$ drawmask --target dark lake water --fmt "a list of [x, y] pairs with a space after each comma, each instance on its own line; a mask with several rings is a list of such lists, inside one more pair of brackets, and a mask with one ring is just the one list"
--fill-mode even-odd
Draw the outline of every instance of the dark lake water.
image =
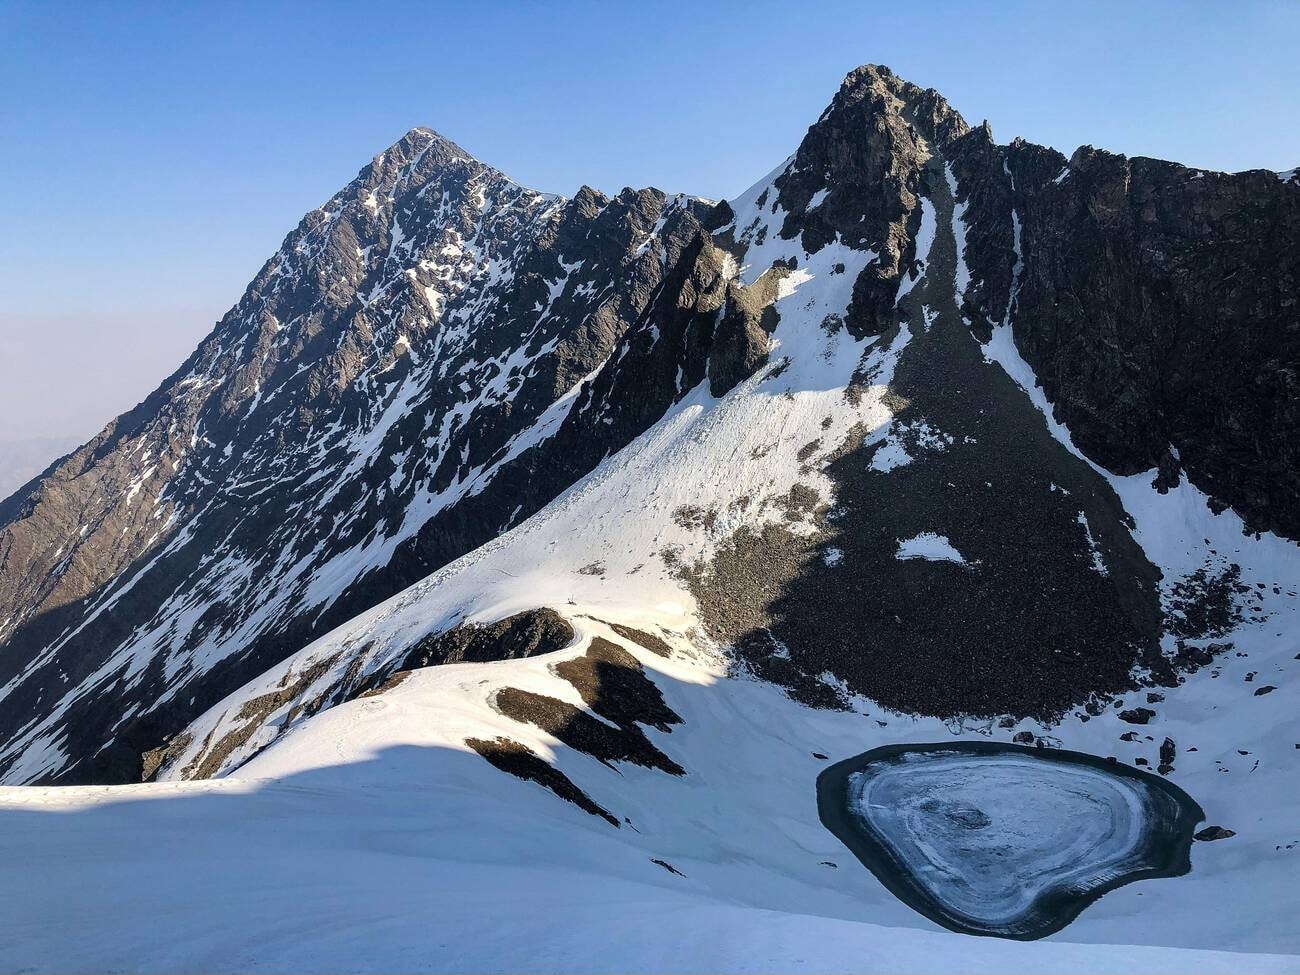
[[820, 819], [889, 890], [914, 909], [944, 927], [964, 933], [1030, 940], [1059, 931], [1104, 893], [1133, 881], [1188, 873], [1193, 832], [1205, 813], [1185, 792], [1162, 777], [1083, 753], [990, 742], [948, 742], [884, 746], [827, 767], [817, 780]]

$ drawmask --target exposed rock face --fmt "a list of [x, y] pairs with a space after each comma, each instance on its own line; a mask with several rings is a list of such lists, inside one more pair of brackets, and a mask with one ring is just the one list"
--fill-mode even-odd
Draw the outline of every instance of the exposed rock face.
[[[1184, 476], [1258, 527], [1300, 538], [1300, 337], [1300, 183], [1263, 172], [1229, 176], [1083, 149], [1072, 158], [1019, 141], [999, 147], [987, 125], [971, 129], [940, 96], [870, 65], [854, 72], [754, 208], [627, 189], [611, 200], [585, 187], [571, 201], [526, 190], [429, 130], [414, 129], [297, 228], [195, 354], [147, 400], [0, 507], [0, 775], [6, 782], [138, 780], [196, 714], [322, 633], [530, 517], [702, 384], [720, 397], [768, 364], [776, 298], [798, 266], [771, 258], [773, 241], [798, 241], [808, 254], [833, 245], [862, 256], [845, 319], [830, 315], [823, 329], [909, 344], [890, 383], [898, 413], [887, 442], [810, 445], [806, 459], [835, 480], [843, 512], [814, 494], [788, 498], [791, 517], [814, 531], [734, 539], [731, 554], [751, 597], [713, 608], [711, 623], [764, 673], [799, 685], [807, 700], [832, 703], [838, 694], [814, 676], [827, 670], [894, 706], [946, 713], [1056, 713], [1101, 689], [1118, 689], [1137, 663], [1166, 680], [1157, 574], [1132, 539], [1120, 501], [1097, 473], [1050, 438], [1020, 390], [981, 353], [996, 329], [1008, 328], [1080, 449], [1119, 474], [1147, 470], [1166, 487]], [[899, 539], [939, 530], [967, 563], [895, 559]], [[879, 477], [886, 450], [931, 450], [939, 461], [904, 473], [905, 493]], [[435, 647], [429, 661], [480, 658], [474, 649]], [[974, 702], [933, 691], [963, 683], [982, 689]], [[905, 659], [893, 651], [903, 633], [916, 650]], [[772, 637], [804, 654], [783, 656]]]
[[538, 756], [525, 745], [508, 738], [499, 737], [491, 740], [474, 738], [466, 739], [466, 745], [502, 771], [528, 781], [534, 781], [592, 815], [598, 816], [617, 828], [621, 825], [617, 819], [597, 804], [565, 775]]
[[397, 668], [403, 670], [455, 662], [483, 662], [505, 659], [515, 659], [553, 652], [566, 646], [576, 637], [572, 628], [555, 610], [545, 608], [520, 613], [489, 625], [465, 624], [419, 641]]
[[[715, 350], [713, 317], [728, 295], [718, 255], [699, 224], [710, 205], [648, 189], [608, 198], [586, 187], [571, 201], [523, 189], [429, 130], [415, 130], [375, 160], [328, 204], [307, 216], [190, 360], [143, 403], [0, 508], [0, 774], [8, 780], [102, 781], [140, 778], [140, 757], [227, 693], [322, 633], [525, 518], [655, 420], [712, 367], [721, 388], [761, 361], [761, 337], [738, 328]], [[651, 311], [710, 321], [677, 345], [658, 349]], [[643, 360], [660, 361], [660, 373], [645, 374]]]
[[916, 260], [915, 239], [920, 220], [919, 201], [922, 190], [924, 161], [931, 155], [930, 143], [942, 144], [968, 131], [966, 123], [936, 91], [922, 89], [893, 75], [887, 67], [865, 66], [849, 74], [828, 109], [808, 133], [795, 156], [793, 165], [774, 182], [779, 190], [778, 201], [787, 212], [780, 234], [788, 240], [797, 236], [810, 253], [837, 239], [850, 246], [874, 252], [878, 256], [857, 278], [847, 324], [854, 335], [881, 334], [895, 324], [894, 308], [901, 277]]
[[1019, 349], [1039, 377], [1058, 416], [1088, 456], [1120, 475], [1158, 468], [1161, 484], [1175, 484], [1182, 470], [1204, 492], [1239, 511], [1253, 528], [1300, 537], [1300, 212], [1298, 187], [1270, 172], [1211, 173], [1153, 159], [1123, 157], [1083, 146], [1069, 160], [1054, 151], [1018, 140], [1005, 147], [994, 145], [987, 130], [974, 130], [955, 147], [963, 199], [968, 201], [968, 260], [973, 278], [965, 308], [978, 335], [1009, 319]]
[[[829, 112], [810, 132], [788, 172], [774, 178], [784, 209], [792, 179], [803, 179], [805, 158], [851, 158], [858, 167], [887, 155], [893, 168], [876, 172], [875, 196], [889, 201], [852, 246], [875, 255], [853, 285], [853, 303], [889, 283], [870, 315], [844, 325], [856, 334], [879, 335], [859, 371], [861, 384], [886, 384], [893, 423], [868, 437], [864, 431], [842, 443], [810, 443], [800, 457], [832, 480], [831, 497], [803, 488], [767, 501], [786, 509], [785, 522], [735, 533], [711, 561], [685, 570], [707, 627], [761, 675], [784, 684], [804, 703], [836, 707], [846, 691], [860, 693], [891, 709], [952, 717], [1014, 715], [1052, 719], [1097, 694], [1127, 687], [1139, 664], [1165, 682], [1174, 679], [1160, 652], [1161, 614], [1157, 572], [1129, 533], [1123, 508], [1105, 480], [1051, 436], [1039, 413], [1000, 366], [987, 360], [958, 301], [964, 282], [963, 254], [972, 246], [952, 166], [972, 131], [935, 96], [877, 70], [852, 74]], [[808, 226], [823, 240], [822, 211], [836, 197], [837, 185], [809, 179], [800, 192], [822, 201], [797, 213], [768, 212], [784, 237], [808, 247]], [[942, 542], [941, 558], [906, 558], [901, 542], [929, 538]], [[752, 230], [743, 229], [740, 243], [762, 248], [764, 203]], [[847, 116], [855, 123], [831, 137], [822, 126]], [[900, 349], [891, 374], [882, 373], [885, 349]], [[809, 169], [830, 180], [850, 178], [820, 164]], [[848, 225], [834, 231], [843, 245]]]
[[[872, 67], [854, 72], [772, 187], [776, 199], [759, 196], [759, 215], [735, 211], [737, 247], [771, 249], [766, 214], [809, 250], [837, 240], [876, 255], [856, 281], [847, 328], [903, 347], [889, 385], [896, 417], [887, 437], [809, 450], [808, 461], [831, 477], [835, 493], [789, 515], [804, 530], [739, 531], [710, 563], [686, 570], [708, 626], [756, 669], [810, 704], [833, 706], [850, 690], [894, 709], [946, 716], [1016, 714], [1048, 719], [1131, 686], [1137, 671], [1156, 683], [1175, 683], [1174, 669], [1203, 664], [1191, 653], [1169, 660], [1160, 652], [1160, 634], [1210, 636], [1239, 616], [1232, 565], [1210, 565], [1188, 581], [1163, 580], [1129, 534], [1129, 518], [1106, 481], [1057, 442], [987, 350], [995, 329], [1009, 330], [1011, 343], [1045, 378], [1046, 392], [1090, 459], [1123, 474], [1147, 469], [1165, 487], [1185, 474], [1210, 494], [1236, 503], [1249, 522], [1295, 535], [1295, 490], [1266, 507], [1250, 502], [1293, 478], [1295, 391], [1236, 409], [1232, 389], [1293, 375], [1300, 358], [1293, 248], [1279, 257], [1277, 240], [1294, 236], [1294, 189], [1269, 173], [1217, 179], [1252, 221], [1200, 200], [1210, 177], [1170, 164], [1122, 160], [1116, 177], [1131, 193], [1160, 174], [1160, 189], [1071, 204], [1097, 154], [1083, 150], [1070, 169], [1056, 152], [1020, 142], [998, 147], [987, 125], [971, 129], [938, 97]], [[1216, 303], [1212, 262], [1230, 260], [1257, 301]], [[897, 562], [899, 539], [940, 536], [950, 556]], [[869, 174], [871, 200], [837, 210], [855, 171]], [[1238, 450], [1228, 489], [1203, 460]], [[1218, 389], [1225, 392], [1199, 421], [1170, 420]], [[1239, 317], [1248, 336], [1220, 342], [1226, 315]], [[1214, 430], [1217, 424], [1248, 431], [1250, 444]], [[1284, 347], [1277, 371], [1259, 341]], [[1141, 707], [1124, 713], [1143, 724], [1155, 713]], [[1199, 382], [1170, 400], [1172, 386]], [[1253, 242], [1230, 257], [1243, 234]], [[1183, 379], [1171, 372], [1194, 360]], [[1212, 441], [1210, 452], [1184, 445]]]

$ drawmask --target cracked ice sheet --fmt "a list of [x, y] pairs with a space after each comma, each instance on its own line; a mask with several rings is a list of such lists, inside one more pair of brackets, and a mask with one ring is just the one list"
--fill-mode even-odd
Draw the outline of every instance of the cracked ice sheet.
[[1162, 813], [1177, 808], [1160, 800], [1145, 783], [1081, 765], [1012, 754], [985, 755], [939, 750], [910, 753], [874, 763], [851, 777], [850, 799], [855, 816], [899, 857], [913, 880], [936, 900], [944, 913], [985, 930], [1015, 932], [1032, 923], [1038, 900], [1051, 889], [1080, 893], [1147, 866], [1143, 843]]

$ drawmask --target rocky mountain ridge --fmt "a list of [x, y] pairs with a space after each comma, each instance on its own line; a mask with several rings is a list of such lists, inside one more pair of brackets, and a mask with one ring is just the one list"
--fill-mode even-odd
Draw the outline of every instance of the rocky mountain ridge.
[[[971, 129], [941, 97], [871, 65], [853, 72], [787, 164], [749, 194], [716, 206], [647, 189], [607, 199], [586, 187], [570, 201], [523, 189], [429, 130], [413, 130], [289, 236], [243, 298], [173, 378], [53, 471], [0, 505], [0, 692], [6, 701], [0, 764], [7, 782], [138, 780], [143, 753], [159, 748], [217, 700], [330, 629], [525, 521], [704, 388], [714, 400], [757, 380], [778, 384], [791, 359], [771, 353], [789, 297], [812, 278], [850, 297], [816, 324], [825, 337], [874, 347], [850, 363], [843, 414], [883, 382], [890, 422], [809, 441], [798, 462], [832, 479], [834, 497], [791, 487], [784, 526], [748, 522], [685, 571], [707, 630], [759, 673], [824, 704], [826, 673], [898, 710], [937, 714], [1058, 714], [1128, 682], [1134, 667], [1172, 683], [1169, 585], [1130, 536], [1131, 517], [1097, 470], [1148, 471], [1164, 491], [1187, 479], [1256, 529], [1297, 537], [1295, 343], [1300, 191], [1272, 173], [1214, 174], [1082, 149], [1071, 159], [1021, 141], [999, 147], [987, 125]], [[937, 529], [982, 572], [937, 579], [925, 564], [894, 558], [895, 541]], [[1007, 349], [1024, 356], [1078, 454], [1052, 440], [1029, 399], [995, 364]]]

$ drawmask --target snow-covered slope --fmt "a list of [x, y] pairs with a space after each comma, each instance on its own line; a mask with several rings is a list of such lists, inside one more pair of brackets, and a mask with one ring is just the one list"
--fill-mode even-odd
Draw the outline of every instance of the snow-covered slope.
[[[945, 738], [939, 723], [892, 722], [885, 730], [860, 716], [807, 711], [767, 684], [709, 676], [697, 665], [640, 654], [684, 722], [655, 741], [689, 768], [681, 779], [625, 764], [614, 771], [492, 711], [484, 699], [501, 684], [565, 693], [546, 670], [553, 659], [427, 668], [389, 693], [330, 710], [231, 777], [212, 781], [96, 789], [85, 787], [7, 789], [0, 793], [0, 896], [8, 934], [0, 959], [6, 969], [318, 971], [632, 971], [1283, 972], [1300, 970], [1297, 944], [1282, 936], [1292, 921], [1291, 870], [1258, 877], [1226, 843], [1198, 845], [1192, 876], [1131, 886], [1109, 895], [1056, 938], [1030, 944], [949, 935], [900, 905], [817, 823], [813, 782], [822, 766], [810, 747], [837, 755], [885, 740]], [[508, 735], [528, 743], [630, 824], [615, 828], [531, 783], [502, 774], [460, 744], [465, 735]], [[1241, 827], [1250, 799], [1238, 808], [1211, 807]], [[1211, 769], [1182, 779], [1190, 788], [1216, 774]]]
[[[962, 182], [964, 124], [936, 97], [876, 72], [851, 80], [794, 156], [713, 219], [670, 305], [655, 302], [572, 405], [571, 417], [616, 418], [632, 387], [669, 405], [534, 515], [288, 656], [213, 706], [145, 760], [158, 782], [133, 787], [0, 790], [0, 898], [19, 936], [0, 950], [3, 967], [285, 970], [537, 970], [1300, 971], [1295, 808], [1299, 801], [1300, 547], [1214, 505], [1180, 468], [1119, 476], [1093, 461], [1056, 417], [1012, 326], [1020, 277], [1038, 273], [1032, 253], [1008, 250], [1011, 290], [1002, 325], [976, 335], [968, 313], [989, 283], [977, 260], [987, 200]], [[1191, 874], [1118, 888], [1049, 940], [1026, 945], [947, 934], [893, 897], [818, 821], [815, 779], [828, 763], [888, 743], [1019, 737], [1163, 770], [1235, 837], [1194, 844]], [[891, 152], [839, 144], [837, 132], [866, 109]], [[731, 359], [695, 353], [689, 336], [707, 320], [714, 350], [745, 337]], [[845, 176], [874, 166], [891, 176], [864, 189]], [[716, 381], [737, 360], [750, 364], [735, 383]], [[650, 371], [668, 383], [626, 386]]]
[[[1203, 671], [1171, 697], [1154, 730], [1200, 749], [1180, 759], [1174, 778], [1239, 835], [1229, 842], [1196, 845], [1192, 875], [1113, 891], [1055, 939], [1026, 945], [942, 933], [893, 899], [817, 822], [814, 781], [826, 761], [885, 742], [977, 737], [978, 731], [888, 714], [863, 701], [864, 714], [810, 710], [768, 683], [727, 674], [724, 664], [671, 632], [685, 622], [677, 606], [646, 607], [615, 568], [603, 591], [581, 573], [556, 579], [584, 601], [567, 611], [583, 633], [620, 643], [647, 667], [681, 722], [670, 734], [648, 731], [655, 744], [687, 770], [681, 778], [625, 763], [612, 768], [492, 709], [493, 692], [508, 685], [582, 703], [551, 668], [582, 653], [582, 646], [530, 660], [424, 668], [391, 690], [320, 712], [225, 779], [126, 787], [5, 789], [1, 794], [3, 901], [11, 939], [0, 955], [6, 967], [283, 970], [627, 970], [1208, 971], [1300, 971], [1293, 856], [1276, 848], [1294, 842], [1295, 778], [1286, 749], [1297, 730], [1293, 696], [1277, 692], [1255, 706], [1240, 673], [1248, 665], [1273, 678], [1289, 661], [1254, 653], [1216, 678]], [[506, 736], [530, 746], [624, 823], [617, 828], [533, 783], [500, 773], [463, 744], [470, 737]], [[1109, 716], [1049, 729], [1069, 746], [1130, 759], [1155, 752], [1150, 742], [1118, 743], [1123, 724]], [[591, 610], [613, 620], [619, 602], [636, 608], [622, 619], [669, 635], [678, 653], [666, 660], [580, 613]], [[536, 577], [494, 586], [483, 598], [495, 613], [550, 593]], [[403, 611], [412, 628], [469, 596], [450, 580]], [[508, 542], [478, 570], [512, 571]]]
[[318, 635], [521, 519], [547, 501], [575, 476], [556, 463], [548, 476], [495, 478], [530, 447], [555, 435], [592, 375], [661, 290], [708, 204], [651, 190], [627, 190], [611, 200], [585, 187], [572, 201], [525, 189], [430, 130], [416, 129], [372, 161], [350, 185], [304, 219], [194, 355], [153, 396], [0, 507], [0, 774], [6, 782], [140, 780], [140, 755], [238, 685]]

